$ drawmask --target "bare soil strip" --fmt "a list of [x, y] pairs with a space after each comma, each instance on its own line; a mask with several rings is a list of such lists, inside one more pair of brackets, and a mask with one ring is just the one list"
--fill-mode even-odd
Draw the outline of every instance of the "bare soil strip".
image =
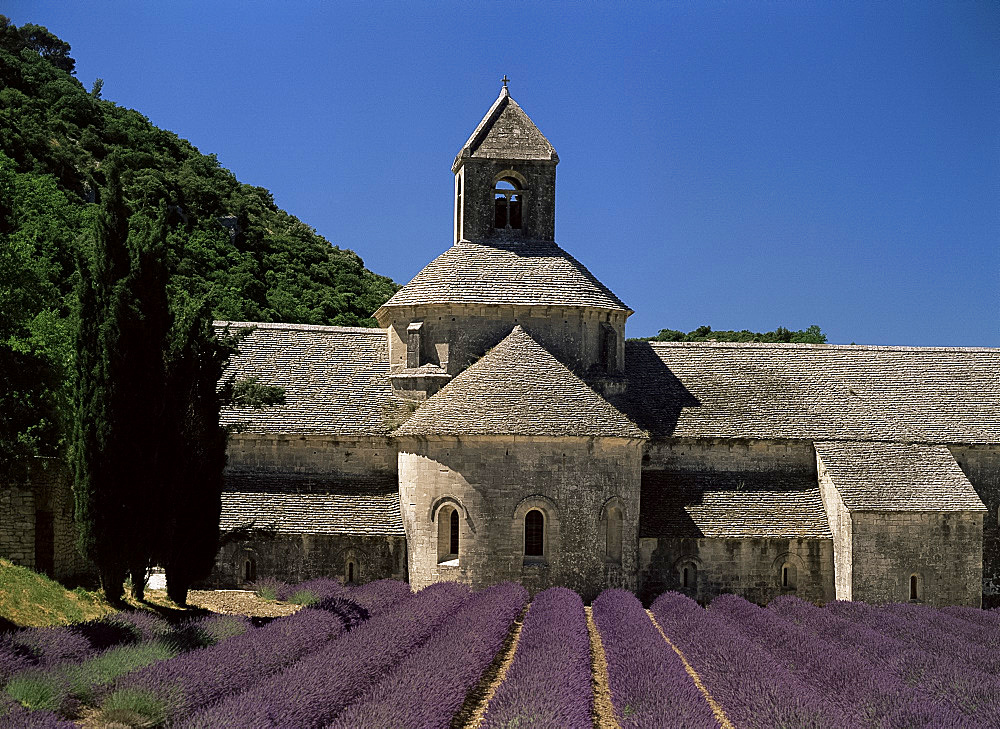
[[601, 639], [593, 619], [591, 607], [587, 606], [585, 610], [590, 641], [593, 689], [594, 693], [593, 722], [594, 729], [621, 729], [616, 720], [610, 690], [606, 659]]
[[451, 722], [452, 729], [477, 729], [483, 721], [490, 702], [503, 681], [514, 658], [524, 620], [529, 604], [515, 621], [512, 629], [505, 643], [492, 663], [484, 673], [478, 684], [469, 693], [462, 708]]
[[684, 668], [704, 697], [712, 710], [715, 717], [722, 729], [736, 729], [725, 713], [722, 707], [714, 698], [707, 689], [699, 676], [680, 649], [673, 643], [663, 630], [651, 611], [647, 610], [647, 614], [663, 638], [681, 660]]

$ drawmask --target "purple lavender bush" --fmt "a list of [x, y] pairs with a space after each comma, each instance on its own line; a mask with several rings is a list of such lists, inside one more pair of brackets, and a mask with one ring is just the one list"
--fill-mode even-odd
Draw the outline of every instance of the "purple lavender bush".
[[710, 612], [726, 620], [733, 629], [770, 654], [787, 670], [798, 678], [831, 698], [859, 725], [877, 727], [907, 727], [914, 726], [963, 727], [967, 719], [961, 713], [917, 693], [897, 676], [888, 673], [863, 652], [850, 650], [778, 615], [733, 595], [723, 595], [712, 602]]
[[322, 610], [302, 610], [297, 613], [274, 621], [265, 626], [230, 638], [215, 645], [181, 654], [174, 658], [159, 662], [126, 676], [115, 683], [111, 694], [101, 705], [120, 701], [116, 694], [126, 693], [131, 696], [143, 694], [159, 701], [170, 720], [176, 720], [231, 693], [241, 690], [260, 678], [276, 672], [344, 632], [346, 624], [338, 614]]
[[608, 589], [592, 602], [592, 615], [601, 638], [606, 658], [610, 690], [616, 717], [621, 727], [663, 727], [665, 722], [675, 726], [716, 728], [718, 724], [708, 703], [686, 672], [681, 661], [660, 634], [633, 593], [618, 589]]
[[[945, 720], [944, 716], [957, 710], [966, 716], [960, 726], [974, 726], [985, 717], [1000, 714], [1000, 683], [995, 676], [983, 673], [966, 664], [944, 659], [940, 655], [922, 650], [870, 626], [839, 617], [829, 607], [821, 608], [793, 597], [785, 596], [770, 602], [768, 609], [832, 642], [837, 643], [869, 659], [878, 665], [884, 680], [897, 680], [910, 687], [919, 698], [913, 709], [918, 712], [922, 707], [937, 706], [941, 718], [928, 726], [953, 726]], [[888, 726], [921, 726], [921, 724], [892, 723]]]
[[355, 602], [373, 614], [379, 613], [396, 603], [413, 595], [408, 583], [390, 579], [381, 579], [358, 587], [350, 588], [349, 599]]
[[582, 600], [576, 592], [562, 587], [552, 587], [536, 595], [526, 615], [513, 660], [504, 679], [489, 705], [482, 727], [491, 729], [531, 724], [586, 729], [592, 727], [591, 711], [593, 702], [589, 637]]
[[519, 584], [503, 583], [477, 593], [422, 646], [400, 662], [382, 681], [368, 689], [333, 721], [330, 726], [354, 729], [358, 727], [389, 727], [422, 729], [447, 728], [462, 706], [469, 691], [474, 688], [505, 642], [514, 621], [527, 602], [528, 592]]
[[684, 654], [708, 690], [721, 705], [735, 725], [749, 729], [772, 729], [776, 727], [795, 727], [803, 729], [845, 729], [862, 726], [822, 692], [807, 684], [791, 673], [768, 653], [747, 639], [711, 610], [705, 610], [683, 594], [669, 592], [662, 595], [653, 603], [652, 612], [665, 632]]
[[420, 645], [450, 616], [469, 599], [469, 588], [457, 583], [436, 583], [414, 595], [408, 595], [395, 603], [388, 612], [376, 616], [332, 643], [300, 660], [282, 672], [257, 683], [245, 691], [228, 697], [217, 704], [194, 714], [182, 725], [193, 729], [213, 729], [217, 727], [321, 727], [336, 716], [346, 705], [386, 675], [396, 664]]

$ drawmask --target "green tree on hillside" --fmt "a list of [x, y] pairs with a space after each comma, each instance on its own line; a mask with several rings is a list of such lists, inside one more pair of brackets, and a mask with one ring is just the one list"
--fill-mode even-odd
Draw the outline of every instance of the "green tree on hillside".
[[745, 330], [738, 331], [726, 330], [715, 331], [706, 325], [687, 333], [676, 330], [663, 329], [654, 337], [638, 338], [637, 341], [696, 342], [710, 341], [729, 342], [793, 343], [804, 343], [819, 344], [826, 343], [826, 336], [817, 325], [813, 325], [804, 330], [793, 331], [780, 326], [776, 330], [762, 333]]

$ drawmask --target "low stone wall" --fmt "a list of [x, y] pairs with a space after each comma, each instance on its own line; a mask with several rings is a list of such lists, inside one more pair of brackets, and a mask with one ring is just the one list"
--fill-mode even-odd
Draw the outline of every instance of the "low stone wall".
[[360, 584], [385, 578], [407, 581], [406, 545], [404, 537], [374, 537], [354, 535], [265, 534], [255, 535], [252, 539], [229, 543], [220, 548], [212, 575], [199, 586], [209, 588], [248, 588], [255, 579], [272, 578], [292, 584], [310, 579], [323, 577], [338, 578]]
[[[766, 538], [737, 539], [699, 538], [641, 538], [639, 548], [638, 596], [647, 604], [660, 594], [669, 590], [680, 591], [705, 604], [723, 593], [734, 593], [762, 605], [783, 594], [792, 594], [815, 603], [822, 603], [834, 599], [833, 568], [833, 544], [831, 539], [788, 539]], [[688, 567], [688, 587], [683, 586], [683, 570]], [[785, 575], [782, 569], [786, 564], [791, 570]]]

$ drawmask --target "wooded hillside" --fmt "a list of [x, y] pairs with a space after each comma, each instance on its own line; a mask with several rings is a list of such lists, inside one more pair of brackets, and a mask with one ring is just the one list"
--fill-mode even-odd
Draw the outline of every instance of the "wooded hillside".
[[398, 288], [391, 280], [368, 271], [357, 254], [330, 244], [310, 227], [277, 207], [267, 189], [242, 184], [211, 155], [201, 154], [191, 143], [153, 125], [140, 113], [100, 98], [101, 80], [88, 92], [76, 78], [69, 45], [38, 25], [16, 26], [0, 15], [0, 381], [0, 408], [6, 416], [0, 425], [0, 472], [34, 455], [60, 455], [64, 438], [68, 375], [74, 356], [71, 340], [75, 280], [79, 265], [93, 253], [91, 229], [109, 161], [118, 160], [126, 206], [137, 216], [150, 217], [166, 207], [170, 294], [208, 300], [215, 318], [248, 321], [375, 326], [370, 314]]

